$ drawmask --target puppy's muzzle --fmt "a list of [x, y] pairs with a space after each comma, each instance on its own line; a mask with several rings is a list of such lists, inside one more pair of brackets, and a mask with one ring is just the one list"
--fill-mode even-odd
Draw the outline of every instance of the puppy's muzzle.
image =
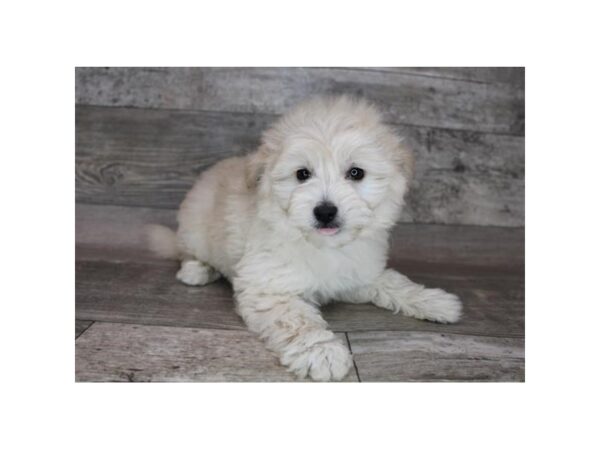
[[338, 208], [330, 202], [322, 202], [314, 208], [313, 212], [316, 219], [320, 228], [337, 227], [335, 220], [338, 212]]

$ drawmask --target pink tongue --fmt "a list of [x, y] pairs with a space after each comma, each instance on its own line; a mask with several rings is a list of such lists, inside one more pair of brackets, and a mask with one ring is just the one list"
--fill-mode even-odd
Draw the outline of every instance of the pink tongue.
[[318, 232], [323, 235], [332, 235], [336, 234], [339, 230], [339, 228], [322, 228], [318, 229]]

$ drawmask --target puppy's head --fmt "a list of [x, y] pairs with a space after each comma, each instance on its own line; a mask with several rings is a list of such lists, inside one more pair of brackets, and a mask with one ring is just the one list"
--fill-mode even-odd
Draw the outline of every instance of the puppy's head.
[[260, 207], [262, 216], [291, 235], [295, 232], [316, 245], [338, 246], [346, 244], [360, 235], [388, 229], [396, 222], [400, 213], [405, 192], [412, 173], [412, 158], [410, 152], [402, 146], [400, 140], [389, 127], [383, 124], [381, 117], [374, 107], [365, 101], [342, 96], [315, 99], [302, 104], [284, 116], [263, 135], [262, 147], [248, 160], [248, 184], [258, 186]]

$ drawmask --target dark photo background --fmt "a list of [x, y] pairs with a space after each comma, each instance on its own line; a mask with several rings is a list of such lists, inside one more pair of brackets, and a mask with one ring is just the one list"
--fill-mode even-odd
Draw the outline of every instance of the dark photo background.
[[396, 316], [367, 305], [332, 305], [324, 313], [333, 330], [344, 335], [355, 356], [356, 367], [348, 381], [468, 380], [517, 381], [524, 380], [524, 68], [76, 68], [76, 378], [82, 381], [268, 381], [293, 380], [234, 315], [230, 288], [224, 281], [202, 288], [179, 285], [174, 279], [175, 263], [153, 259], [142, 246], [141, 225], [151, 222], [173, 225], [177, 207], [199, 173], [218, 160], [255, 149], [261, 133], [277, 116], [299, 101], [316, 94], [345, 93], [363, 96], [375, 102], [416, 154], [416, 175], [400, 224], [394, 233], [390, 264], [418, 281], [459, 293], [465, 304], [465, 318], [457, 325], [432, 324]]

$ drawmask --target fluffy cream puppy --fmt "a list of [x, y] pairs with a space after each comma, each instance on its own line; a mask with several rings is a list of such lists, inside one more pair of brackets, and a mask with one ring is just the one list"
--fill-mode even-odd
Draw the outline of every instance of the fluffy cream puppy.
[[367, 102], [342, 96], [313, 99], [297, 107], [277, 121], [264, 135], [257, 151], [244, 157], [235, 157], [224, 160], [202, 174], [182, 204], [178, 216], [179, 227], [176, 234], [163, 227], [154, 226], [151, 232], [151, 247], [162, 256], [180, 258], [182, 262], [177, 278], [188, 285], [204, 285], [223, 275], [232, 282], [238, 312], [251, 330], [259, 335], [289, 369], [301, 377], [309, 376], [316, 380], [340, 380], [346, 375], [353, 362], [347, 347], [329, 330], [319, 311], [319, 306], [332, 300], [356, 303], [372, 303], [380, 307], [421, 319], [443, 322], [455, 322], [460, 318], [461, 304], [457, 297], [438, 289], [427, 289], [386, 266], [389, 232], [399, 217], [412, 170], [412, 157], [374, 107]]

